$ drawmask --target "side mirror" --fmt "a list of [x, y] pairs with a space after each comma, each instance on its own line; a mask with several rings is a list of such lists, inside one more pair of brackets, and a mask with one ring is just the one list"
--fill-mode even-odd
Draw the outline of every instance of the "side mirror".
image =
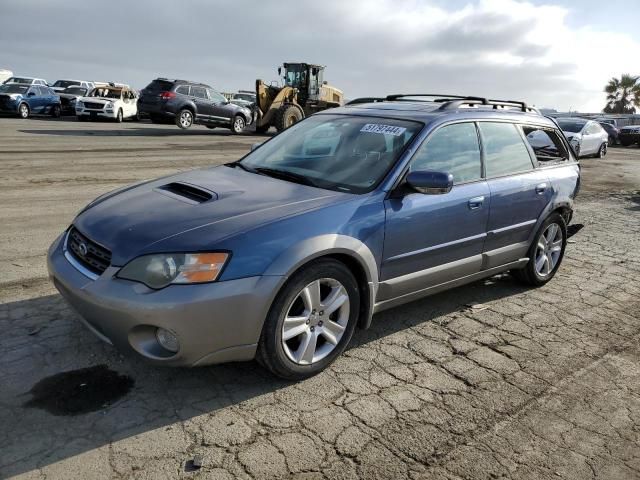
[[250, 151], [252, 152], [258, 148], [263, 144], [261, 143], [255, 143], [251, 145], [251, 147]]
[[445, 194], [451, 191], [453, 184], [453, 175], [447, 172], [441, 172], [424, 170], [422, 171], [411, 171], [406, 177], [406, 184], [419, 193], [428, 194]]
[[35, 96], [35, 93], [34, 92], [30, 92], [26, 95], [29, 97], [31, 97]]

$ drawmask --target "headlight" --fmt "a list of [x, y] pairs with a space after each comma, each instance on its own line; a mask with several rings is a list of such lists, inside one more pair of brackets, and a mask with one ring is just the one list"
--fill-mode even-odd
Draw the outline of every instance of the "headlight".
[[141, 256], [131, 261], [118, 272], [117, 277], [143, 283], [152, 289], [160, 289], [172, 284], [187, 284], [212, 282], [217, 279], [229, 257], [229, 253], [216, 252], [214, 253], [196, 253], [186, 254], [182, 253], [172, 254], [158, 254]]
[[111, 102], [109, 102], [108, 104], [107, 102], [106, 108], [108, 109], [112, 109], [114, 106], [115, 105]]
[[77, 101], [76, 104], [76, 108], [84, 108], [84, 103], [81, 101]]

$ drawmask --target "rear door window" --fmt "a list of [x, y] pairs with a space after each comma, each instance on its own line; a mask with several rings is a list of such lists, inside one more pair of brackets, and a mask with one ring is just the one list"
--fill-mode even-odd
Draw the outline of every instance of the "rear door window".
[[566, 161], [570, 158], [568, 152], [560, 138], [558, 132], [552, 129], [534, 126], [522, 126], [523, 131], [527, 140], [539, 163], [543, 165]]
[[191, 86], [191, 95], [197, 98], [206, 99], [208, 99], [207, 93], [205, 88], [203, 87], [195, 86]]
[[190, 89], [189, 85], [182, 85], [177, 88], [176, 87], [175, 93], [183, 95], [189, 95], [190, 91]]
[[533, 163], [527, 147], [517, 126], [511, 123], [485, 122], [480, 122], [479, 125], [485, 157], [486, 177], [497, 177], [515, 173], [528, 171], [533, 168]]
[[480, 179], [482, 175], [480, 150], [475, 123], [459, 123], [442, 127], [431, 135], [415, 154], [410, 165], [410, 170], [429, 170], [449, 173], [453, 175], [454, 183], [462, 183]]

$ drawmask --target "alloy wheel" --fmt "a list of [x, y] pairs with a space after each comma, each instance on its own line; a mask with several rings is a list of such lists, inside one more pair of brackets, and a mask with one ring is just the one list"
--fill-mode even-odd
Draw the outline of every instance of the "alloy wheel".
[[561, 256], [563, 241], [563, 232], [559, 225], [555, 223], [550, 223], [539, 238], [536, 248], [535, 259], [535, 267], [537, 274], [541, 277], [546, 277], [554, 270]]
[[347, 327], [350, 313], [350, 300], [346, 289], [339, 281], [331, 278], [323, 278], [311, 282], [299, 292], [289, 306], [282, 327], [282, 347], [287, 357], [293, 362], [300, 365], [308, 365], [321, 360], [331, 353], [339, 343]]
[[604, 158], [607, 152], [607, 144], [605, 143], [603, 143], [600, 148], [599, 153], [599, 158]]
[[191, 112], [187, 110], [186, 110], [181, 113], [180, 118], [180, 123], [183, 128], [189, 128], [191, 125], [193, 120]]
[[25, 104], [21, 104], [19, 108], [19, 112], [21, 117], [23, 118], [27, 118], [29, 114], [29, 109], [27, 105]]
[[235, 133], [241, 133], [245, 126], [245, 124], [244, 120], [240, 117], [236, 117], [234, 121], [234, 123], [233, 128]]

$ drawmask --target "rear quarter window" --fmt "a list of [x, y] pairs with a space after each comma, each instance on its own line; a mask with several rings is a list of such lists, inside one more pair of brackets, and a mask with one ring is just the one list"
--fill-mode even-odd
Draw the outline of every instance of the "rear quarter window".
[[549, 128], [534, 126], [523, 125], [522, 128], [527, 141], [535, 155], [536, 159], [540, 165], [547, 165], [561, 162], [568, 161], [570, 157], [568, 152], [557, 131]]
[[533, 168], [533, 163], [527, 147], [524, 142], [518, 127], [514, 124], [510, 123], [486, 122], [480, 122], [479, 125], [485, 156], [485, 168], [487, 177], [496, 177], [521, 172], [528, 171]]

